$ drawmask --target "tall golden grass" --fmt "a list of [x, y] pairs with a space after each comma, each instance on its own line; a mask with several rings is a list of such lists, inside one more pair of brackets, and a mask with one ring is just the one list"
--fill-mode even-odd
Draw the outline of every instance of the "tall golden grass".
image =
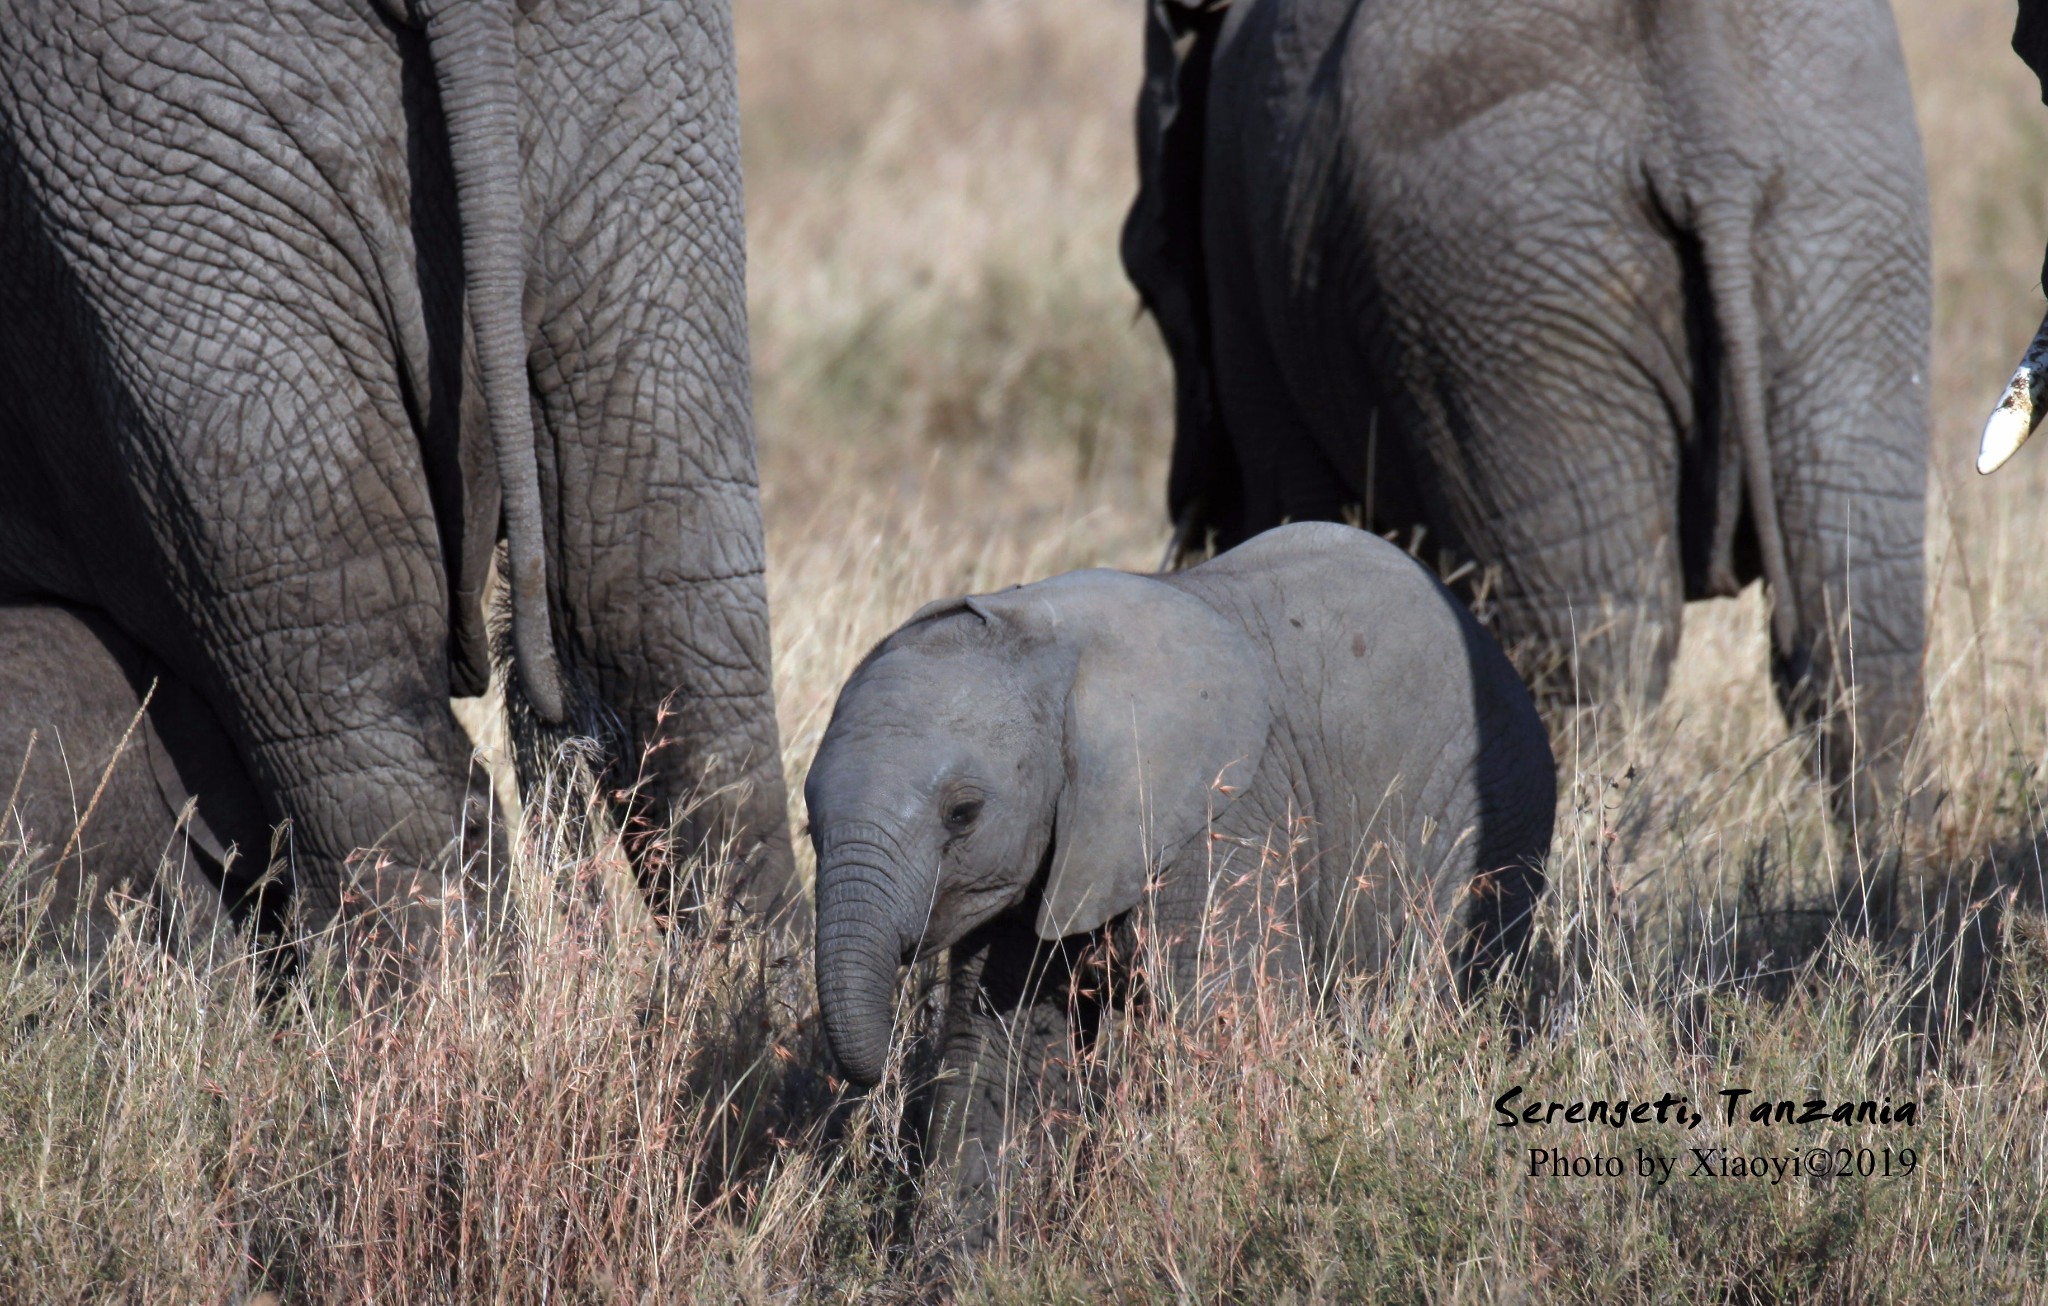
[[[1563, 782], [1549, 893], [1514, 1038], [1495, 1012], [1446, 1010], [1403, 973], [1345, 990], [1324, 1019], [1266, 993], [1199, 1035], [1138, 1014], [1116, 1030], [1075, 1145], [1049, 1152], [1015, 1195], [997, 1253], [953, 1264], [903, 1241], [902, 1084], [855, 1098], [834, 1082], [812, 1024], [808, 942], [720, 916], [661, 939], [621, 895], [618, 846], [564, 797], [522, 839], [497, 944], [453, 951], [395, 1013], [365, 1020], [336, 970], [314, 959], [288, 977], [228, 945], [200, 960], [164, 956], [138, 927], [89, 978], [32, 959], [18, 913], [0, 927], [0, 1300], [302, 1302], [797, 1300], [1693, 1300], [2037, 1299], [2048, 1272], [2048, 940], [2037, 848], [2048, 745], [2048, 579], [2035, 562], [2048, 461], [2030, 451], [1992, 481], [1968, 470], [1974, 429], [2039, 316], [2039, 252], [2048, 232], [2048, 108], [2006, 44], [2012, 10], [1992, 0], [1914, 0], [1900, 9], [1935, 189], [1937, 319], [1929, 709], [1920, 762], [1941, 805], [1915, 839], [1895, 930], [1833, 933], [1825, 909], [1840, 861], [1799, 747], [1768, 695], [1758, 596], [1691, 607], [1671, 694], [1655, 711], [1601, 708], [1559, 722]], [[738, 0], [757, 388], [778, 692], [794, 794], [842, 679], [866, 648], [925, 600], [1090, 565], [1150, 566], [1161, 550], [1170, 377], [1115, 259], [1115, 234], [1133, 185], [1128, 126], [1140, 25], [1130, 0]], [[1913, 1126], [1498, 1129], [1493, 1098], [1517, 1084], [1547, 1099], [1684, 1096], [1714, 1107], [1720, 1087], [1918, 1103]], [[1689, 1147], [1779, 1154], [1835, 1145], [1915, 1151], [1910, 1175], [1778, 1182], [1687, 1178]], [[1678, 1180], [1529, 1178], [1530, 1145], [1578, 1156], [1678, 1153]], [[0, 855], [15, 877], [70, 832], [47, 832]], [[929, 992], [908, 985], [909, 1027], [930, 1017]]]

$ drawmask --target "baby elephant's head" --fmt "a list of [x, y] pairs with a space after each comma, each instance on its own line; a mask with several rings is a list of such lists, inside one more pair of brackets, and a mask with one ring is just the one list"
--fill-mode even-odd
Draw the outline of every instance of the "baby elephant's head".
[[1269, 662], [1242, 628], [1170, 582], [1116, 572], [1078, 572], [992, 595], [932, 603], [876, 648], [845, 685], [809, 775], [805, 795], [817, 864], [817, 983], [828, 1036], [847, 1074], [864, 1084], [879, 1081], [885, 1066], [899, 966], [941, 948], [1006, 910], [1028, 906], [1046, 940], [1091, 930], [1138, 904], [1157, 855], [1195, 835], [1255, 770], [1267, 737]]

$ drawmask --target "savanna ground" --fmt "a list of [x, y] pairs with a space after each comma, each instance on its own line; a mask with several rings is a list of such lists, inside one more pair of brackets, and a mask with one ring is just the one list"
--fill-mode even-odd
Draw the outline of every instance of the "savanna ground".
[[[391, 1018], [366, 1021], [318, 964], [282, 987], [232, 951], [201, 966], [126, 944], [94, 983], [28, 960], [17, 926], [0, 926], [0, 1300], [235, 1302], [267, 1289], [287, 1301], [1056, 1300], [2029, 1300], [2048, 1284], [2048, 951], [2036, 847], [2048, 750], [2048, 571], [2039, 566], [2048, 456], [2032, 449], [1991, 481], [1970, 471], [1975, 429], [2039, 316], [2039, 250], [2048, 231], [2048, 110], [2006, 44], [2013, 10], [2002, 0], [1904, 0], [1900, 10], [1933, 178], [1936, 264], [1929, 714], [1918, 762], [1940, 804], [1910, 838], [1891, 922], [1871, 935], [1828, 930], [1840, 854], [1765, 683], [1758, 596], [1691, 607], [1673, 692], [1656, 713], [1586, 712], [1559, 722], [1563, 796], [1520, 1041], [1493, 1014], [1438, 1007], [1416, 973], [1345, 991], [1330, 1018], [1307, 1017], [1275, 995], [1197, 1039], [1137, 1018], [1103, 1052], [1117, 1072], [1089, 1111], [1085, 1148], [1053, 1159], [1012, 1209], [1001, 1254], [953, 1266], [902, 1245], [888, 1211], [901, 1197], [900, 1090], [842, 1100], [808, 1024], [808, 944], [739, 926], [656, 940], [614, 893], [619, 858], [598, 832], [565, 818], [537, 830], [515, 862], [508, 963], [494, 977], [460, 954]], [[1128, 124], [1140, 29], [1130, 0], [738, 0], [759, 414], [780, 711], [794, 793], [846, 672], [870, 644], [925, 600], [1096, 564], [1148, 568], [1160, 552], [1169, 372], [1115, 260], [1115, 234], [1133, 185]], [[1491, 1099], [1516, 1083], [1543, 1099], [1684, 1096], [1713, 1107], [1721, 1087], [1919, 1104], [1913, 1126], [1496, 1129]], [[1914, 1149], [1912, 1173], [1888, 1179], [1702, 1180], [1527, 1178], [1532, 1141], [1578, 1156], [1712, 1148], [1780, 1155], [1833, 1146]]]

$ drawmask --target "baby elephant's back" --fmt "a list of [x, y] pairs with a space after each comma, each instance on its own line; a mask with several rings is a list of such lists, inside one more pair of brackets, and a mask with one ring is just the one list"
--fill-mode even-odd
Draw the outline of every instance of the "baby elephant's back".
[[[1408, 555], [1375, 535], [1339, 525], [1312, 522], [1277, 528], [1175, 579], [1237, 620], [1272, 653], [1279, 736], [1295, 756], [1294, 790], [1312, 817], [1321, 887], [1364, 882], [1384, 912], [1418, 891], [1447, 913], [1474, 899], [1473, 879], [1510, 867], [1525, 868], [1483, 887], [1533, 902], [1555, 815], [1555, 768], [1547, 734], [1527, 692], [1499, 647], [1446, 588]], [[1319, 895], [1334, 913], [1338, 899], [1326, 891]], [[1381, 919], [1373, 934], [1398, 922]]]

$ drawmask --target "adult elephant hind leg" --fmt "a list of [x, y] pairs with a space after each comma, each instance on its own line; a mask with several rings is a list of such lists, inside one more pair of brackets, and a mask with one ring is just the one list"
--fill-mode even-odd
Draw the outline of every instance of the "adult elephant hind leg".
[[[1924, 585], [1925, 429], [1912, 417], [1876, 411], [1888, 387], [1896, 393], [1899, 375], [1915, 374], [1909, 363], [1885, 379], [1873, 367], [1851, 363], [1813, 368], [1799, 378], [1805, 389], [1787, 402], [1778, 447], [1792, 452], [1782, 457], [1787, 549], [1798, 621], [1790, 641], [1774, 635], [1773, 673], [1788, 720], [1816, 728], [1816, 767], [1826, 783], [1836, 820], [1858, 845], [1881, 839], [1888, 816], [1911, 808], [1908, 750], [1921, 717], [1922, 664], [1925, 642]], [[1901, 407], [1919, 408], [1911, 394], [1897, 397]]]
[[566, 667], [616, 740], [611, 777], [621, 789], [642, 780], [629, 820], [665, 837], [645, 840], [636, 864], [657, 900], [669, 897], [692, 862], [723, 866], [737, 899], [765, 916], [808, 910], [792, 854], [772, 681], [764, 549], [751, 409], [737, 94], [727, 5], [537, 6], [527, 11], [521, 82], [545, 129], [533, 134], [524, 171], [528, 215], [554, 215], [536, 230], [530, 282], [540, 290], [530, 368], [540, 416], [556, 627]]
[[[1380, 530], [1408, 525], [1407, 504], [1367, 504], [1366, 477], [1348, 477], [1317, 437], [1316, 427], [1278, 356], [1273, 324], [1264, 319], [1257, 290], [1246, 282], [1247, 270], [1214, 258], [1216, 316], [1211, 334], [1217, 355], [1230, 361], [1216, 373], [1216, 415], [1200, 450], [1182, 448], [1185, 430], [1176, 436], [1175, 476], [1188, 475], [1183, 487], [1194, 484], [1197, 470], [1206, 488], [1201, 491], [1210, 505], [1228, 504], [1229, 515], [1209, 515], [1206, 531], [1216, 552], [1223, 552], [1266, 530], [1291, 521], [1358, 521], [1359, 512], [1381, 510], [1364, 524]], [[1207, 553], [1200, 538], [1177, 561], [1197, 561]]]
[[[1617, 132], [1592, 131], [1576, 101], [1537, 96], [1518, 135], [1466, 129], [1455, 139], [1471, 157], [1452, 170], [1405, 164], [1389, 221], [1431, 233], [1430, 241], [1412, 239], [1378, 265], [1384, 386], [1398, 397], [1380, 424], [1381, 442], [1397, 439], [1425, 496], [1431, 544], [1443, 542], [1493, 570], [1494, 632], [1549, 703], [1652, 703], [1661, 699], [1680, 632], [1683, 590], [1678, 528], [1681, 428], [1692, 407], [1681, 262], [1669, 239], [1642, 219], [1642, 196], [1629, 189]], [[1526, 143], [1546, 140], [1545, 181], [1529, 190]]]
[[1209, 69], [1227, 6], [1156, 0], [1148, 6], [1144, 43], [1144, 77], [1136, 109], [1139, 187], [1121, 232], [1122, 265], [1165, 342], [1175, 375], [1175, 428], [1166, 502], [1174, 531], [1163, 565], [1166, 570], [1206, 555], [1210, 537], [1244, 538], [1239, 472], [1218, 405], [1211, 351], [1209, 292], [1204, 266], [1202, 198]]
[[[1925, 638], [1925, 543], [1929, 293], [1924, 194], [1912, 194], [1912, 177], [1889, 176], [1847, 188], [1815, 185], [1788, 196], [1757, 238], [1762, 332], [1780, 351], [1763, 380], [1769, 403], [1769, 450], [1796, 619], [1791, 630], [1774, 629], [1774, 676], [1789, 719], [1816, 727], [1817, 767], [1829, 786], [1832, 808], [1861, 862], [1892, 836], [1885, 828], [1893, 815], [1915, 808], [1908, 750], [1920, 720]], [[1872, 150], [1870, 158], [1896, 159], [1899, 149]]]
[[1793, 643], [1774, 645], [1773, 676], [1788, 720], [1814, 730], [1814, 767], [1825, 787], [1835, 824], [1846, 840], [1837, 906], [1848, 917], [1871, 926], [1888, 918], [1900, 851], [1913, 845], [1927, 805], [1910, 756], [1922, 713], [1922, 662], [1925, 642], [1922, 480], [1925, 461], [1896, 442], [1859, 436], [1788, 489], [1788, 543], [1801, 620]]
[[[1552, 236], [1538, 224], [1520, 231], [1491, 264], [1493, 296], [1447, 302], [1442, 322], [1424, 326], [1428, 370], [1412, 383], [1451, 524], [1479, 561], [1497, 566], [1495, 631], [1541, 699], [1555, 705], [1651, 706], [1662, 700], [1681, 633], [1684, 588], [1679, 529], [1681, 453], [1673, 422], [1689, 402], [1678, 256], [1660, 236], [1611, 219], [1590, 187], [1559, 211], [1570, 238]], [[1501, 296], [1517, 307], [1497, 321]]]
[[[1890, 838], [1879, 826], [1907, 806], [1906, 751], [1920, 716], [1920, 662], [1925, 644], [1924, 541], [1930, 288], [1926, 183], [1908, 79], [1895, 32], [1882, 5], [1862, 21], [1844, 22], [1835, 5], [1758, 5], [1703, 47], [1727, 63], [1682, 99], [1705, 147], [1687, 162], [1684, 184], [1711, 285], [1716, 342], [1742, 464], [1743, 512], [1758, 559], [1770, 594], [1774, 681], [1790, 721], [1815, 729], [1816, 764], [1859, 871]], [[1747, 79], [1772, 95], [1711, 93]], [[1751, 115], [1768, 102], [1768, 124]]]
[[255, 374], [246, 384], [275, 386], [264, 402], [217, 410], [217, 420], [182, 442], [190, 475], [181, 488], [196, 501], [188, 535], [150, 582], [152, 609], [173, 613], [176, 668], [227, 731], [269, 821], [290, 821], [283, 845], [299, 924], [314, 931], [339, 923], [347, 937], [419, 963], [435, 953], [445, 907], [471, 917], [479, 903], [461, 891], [487, 887], [500, 858], [479, 857], [494, 833], [488, 780], [450, 708], [448, 589], [426, 485], [410, 432], [338, 386], [291, 408], [298, 388]]
[[[420, 284], [447, 272], [447, 251], [416, 242], [402, 217], [415, 190], [406, 159], [405, 86], [392, 47], [358, 9], [301, 8], [286, 25], [257, 14], [239, 37], [231, 13], [50, 14], [33, 34], [82, 69], [118, 56], [123, 76], [6, 77], [8, 134], [51, 165], [33, 177], [21, 233], [41, 277], [5, 296], [41, 338], [24, 448], [41, 463], [70, 572], [62, 592], [102, 608], [201, 699], [247, 773], [266, 822], [289, 817], [291, 878], [308, 921], [335, 918], [356, 849], [382, 846], [389, 860], [359, 859], [379, 905], [404, 916], [436, 887], [438, 857], [465, 827], [468, 752], [449, 708], [449, 584], [422, 452]], [[34, 61], [38, 45], [0, 41], [7, 58]]]
[[[503, 843], [491, 810], [489, 780], [450, 710], [444, 666], [423, 663], [410, 650], [423, 647], [439, 652], [446, 641], [420, 630], [420, 614], [401, 611], [333, 613], [310, 629], [269, 632], [263, 645], [283, 675], [231, 664], [228, 671], [235, 701], [286, 705], [246, 723], [250, 771], [278, 815], [290, 821], [283, 850], [291, 869], [295, 912], [302, 929], [318, 931], [335, 925], [352, 957], [381, 974], [394, 961], [403, 975], [415, 971], [439, 953], [445, 930], [480, 930], [503, 909]], [[317, 680], [300, 678], [313, 666], [322, 671]]]
[[[1365, 368], [1337, 333], [1326, 340], [1322, 322], [1287, 274], [1287, 226], [1271, 201], [1284, 190], [1284, 178], [1272, 176], [1270, 139], [1281, 127], [1243, 107], [1265, 95], [1257, 67], [1242, 60], [1232, 69], [1219, 65], [1210, 90], [1197, 203], [1184, 193], [1181, 207], [1199, 207], [1198, 249], [1187, 235], [1171, 268], [1174, 282], [1204, 308], [1173, 333], [1162, 315], [1179, 383], [1194, 377], [1201, 385], [1176, 384], [1176, 446], [1169, 492], [1177, 517], [1200, 502], [1214, 549], [1220, 553], [1286, 521], [1355, 521], [1360, 508], [1373, 515], [1362, 430], [1348, 429], [1349, 410], [1335, 405], [1327, 360], [1334, 348], [1347, 397]], [[1181, 561], [1200, 560], [1204, 540], [1194, 539]]]
[[1478, 492], [1455, 497], [1461, 518], [1469, 506], [1481, 509], [1458, 524], [1473, 542], [1472, 553], [1491, 562], [1491, 628], [1540, 702], [1561, 711], [1597, 706], [1639, 709], [1662, 701], [1681, 631], [1684, 596], [1675, 529], [1677, 463], [1662, 414], [1632, 413], [1632, 399], [1655, 405], [1655, 397], [1610, 378], [1545, 378], [1532, 366], [1511, 395], [1478, 396], [1474, 411], [1515, 412], [1510, 399], [1527, 407], [1515, 430], [1498, 431], [1484, 441], [1459, 441], [1463, 465], [1452, 475]]
[[1682, 596], [1664, 551], [1654, 546], [1636, 558], [1608, 565], [1576, 560], [1569, 572], [1536, 588], [1517, 574], [1528, 554], [1510, 555], [1495, 591], [1493, 629], [1540, 703], [1553, 712], [1606, 707], [1637, 710], [1656, 706], [1664, 697], [1681, 630]]

